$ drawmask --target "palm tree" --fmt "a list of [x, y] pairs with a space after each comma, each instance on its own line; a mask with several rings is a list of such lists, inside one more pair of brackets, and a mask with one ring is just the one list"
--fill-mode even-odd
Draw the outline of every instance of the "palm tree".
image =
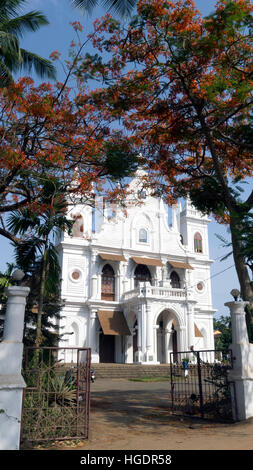
[[12, 281], [12, 279], [11, 277], [13, 272], [16, 267], [14, 263], [7, 263], [6, 268], [7, 268], [5, 272], [0, 272], [0, 293], [4, 295], [4, 289], [10, 285], [11, 285]]
[[106, 8], [110, 10], [113, 10], [120, 15], [124, 17], [130, 15], [130, 14], [133, 10], [137, 2], [137, 0], [105, 0], [101, 2], [98, 1], [100, 0], [71, 0], [72, 5], [79, 8], [84, 11], [91, 12], [93, 8], [97, 6], [100, 2]]
[[[36, 304], [37, 323], [35, 347], [41, 346], [42, 340], [42, 323], [48, 323], [48, 316], [51, 316], [54, 299], [59, 299], [60, 278], [61, 270], [59, 264], [57, 250], [53, 242], [53, 238], [59, 231], [63, 231], [72, 227], [73, 222], [67, 220], [65, 213], [66, 213], [67, 204], [64, 191], [57, 179], [50, 178], [44, 181], [43, 186], [38, 201], [45, 209], [41, 214], [34, 212], [27, 208], [22, 209], [14, 212], [10, 215], [7, 221], [9, 230], [16, 235], [18, 234], [26, 237], [21, 243], [15, 246], [15, 252], [16, 264], [23, 269], [24, 272], [29, 273], [32, 281], [31, 288], [32, 293], [36, 298]], [[56, 306], [58, 311], [61, 310]]]
[[28, 0], [0, 0], [0, 87], [8, 86], [13, 80], [12, 74], [23, 69], [29, 72], [33, 69], [40, 78], [46, 77], [52, 79], [56, 78], [56, 70], [52, 63], [36, 54], [21, 48], [19, 40], [23, 37], [24, 33], [31, 31], [35, 33], [41, 26], [49, 24], [47, 19], [40, 11], [32, 11], [19, 16], [20, 11]]

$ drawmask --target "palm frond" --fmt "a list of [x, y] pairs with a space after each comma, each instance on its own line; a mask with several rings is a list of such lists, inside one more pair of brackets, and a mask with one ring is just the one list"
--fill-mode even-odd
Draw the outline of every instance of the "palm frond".
[[15, 235], [19, 234], [22, 235], [26, 234], [29, 229], [37, 227], [40, 223], [40, 221], [39, 217], [35, 214], [27, 210], [21, 211], [22, 210], [19, 210], [12, 212], [7, 219], [7, 226], [10, 231]]
[[18, 71], [20, 68], [22, 63], [22, 59], [20, 51], [20, 49], [19, 48], [17, 52], [11, 49], [8, 49], [3, 55], [3, 60], [5, 64], [5, 65], [9, 70], [11, 72], [9, 73]]
[[80, 10], [84, 13], [87, 12], [87, 13], [91, 13], [93, 9], [97, 6], [98, 2], [97, 0], [71, 0], [72, 5]]
[[12, 81], [14, 81], [10, 70], [3, 60], [0, 60], [0, 87], [2, 88], [8, 86], [14, 82]]
[[5, 272], [0, 272], [0, 290], [4, 289], [6, 287], [11, 284], [11, 277], [13, 272], [16, 267], [17, 266], [13, 263], [7, 263], [7, 268]]
[[41, 78], [47, 77], [47, 78], [55, 80], [56, 78], [56, 70], [54, 66], [51, 61], [48, 60], [43, 58], [36, 54], [23, 49], [20, 49], [22, 58], [22, 67], [30, 73], [33, 67], [35, 71]]
[[223, 243], [223, 247], [227, 247], [232, 245], [232, 242], [230, 242], [223, 237], [223, 236], [219, 234], [215, 234], [216, 237]]
[[104, 0], [103, 4], [106, 9], [115, 11], [118, 14], [123, 17], [125, 17], [130, 16], [130, 15], [133, 11], [133, 10], [136, 5], [137, 1], [135, 0]]
[[29, 32], [34, 32], [38, 30], [42, 26], [50, 24], [45, 16], [41, 12], [37, 11], [32, 11], [21, 16], [11, 19], [7, 19], [1, 23], [1, 30], [14, 34], [20, 37], [23, 37], [24, 33]]
[[17, 267], [14, 263], [11, 263], [7, 262], [6, 265], [7, 268], [5, 274], [7, 276], [11, 276], [14, 269], [18, 268]]
[[4, 65], [0, 71], [0, 87], [8, 86], [13, 80], [11, 74], [13, 72], [17, 72], [23, 68], [30, 73], [33, 68], [37, 75], [43, 78], [56, 79], [56, 70], [53, 64], [48, 60], [41, 57], [36, 54], [27, 51], [20, 48], [19, 39], [27, 32], [35, 32], [42, 26], [50, 24], [44, 14], [39, 11], [33, 11], [20, 15], [20, 12], [28, 0], [0, 0], [0, 59]]
[[233, 251], [230, 252], [222, 257], [220, 260], [221, 262], [226, 260], [228, 258], [233, 254]]
[[15, 261], [17, 265], [25, 272], [32, 272], [34, 265], [36, 265], [38, 256], [40, 254], [42, 247], [42, 243], [40, 239], [36, 238], [32, 238], [27, 240], [26, 240], [21, 243], [15, 247]]
[[[135, 0], [104, 0], [102, 3], [105, 8], [110, 11], [111, 10], [123, 17], [128, 16], [132, 13], [134, 8], [136, 5], [137, 1]], [[92, 10], [98, 5], [98, 1], [96, 0], [72, 0], [71, 2], [73, 6], [79, 8], [81, 11], [91, 13]]]
[[6, 51], [12, 50], [12, 53], [17, 54], [19, 53], [19, 42], [17, 38], [14, 35], [7, 31], [0, 30], [0, 45], [1, 47], [0, 52], [1, 50], [1, 55], [5, 55]]
[[48, 248], [47, 257], [48, 268], [46, 282], [46, 292], [49, 294], [56, 294], [59, 292], [60, 282], [61, 269], [59, 263], [58, 253], [55, 247], [52, 243], [50, 243]]
[[2, 21], [8, 18], [14, 17], [18, 15], [20, 11], [25, 4], [27, 4], [27, 0], [0, 0], [0, 21]]

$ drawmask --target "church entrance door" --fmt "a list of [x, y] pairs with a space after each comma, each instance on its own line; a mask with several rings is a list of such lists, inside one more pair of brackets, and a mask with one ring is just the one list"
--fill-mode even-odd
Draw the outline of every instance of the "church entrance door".
[[115, 339], [114, 335], [104, 335], [102, 332], [99, 337], [99, 348], [100, 362], [103, 363], [114, 363], [115, 361]]

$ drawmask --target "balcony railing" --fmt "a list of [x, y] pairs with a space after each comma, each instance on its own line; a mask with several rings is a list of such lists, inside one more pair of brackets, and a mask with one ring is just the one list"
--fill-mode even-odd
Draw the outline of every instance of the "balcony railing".
[[130, 291], [124, 293], [123, 296], [123, 302], [125, 302], [138, 297], [144, 297], [142, 296], [158, 298], [181, 299], [185, 299], [186, 295], [185, 289], [171, 288], [147, 285], [142, 286], [142, 285], [137, 288]]

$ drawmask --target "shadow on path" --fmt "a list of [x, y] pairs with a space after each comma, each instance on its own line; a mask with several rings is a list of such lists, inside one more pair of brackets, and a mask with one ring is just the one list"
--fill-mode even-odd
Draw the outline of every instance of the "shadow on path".
[[183, 417], [172, 414], [169, 404], [170, 399], [169, 388], [169, 382], [154, 383], [150, 382], [145, 383], [122, 380], [117, 381], [114, 379], [109, 381], [100, 379], [97, 383], [91, 385], [91, 420], [99, 415], [101, 420], [110, 427], [117, 426], [125, 427], [132, 426], [140, 426], [156, 428], [162, 425], [167, 425], [183, 427], [192, 424], [206, 425], [208, 422], [196, 417], [187, 416]]

